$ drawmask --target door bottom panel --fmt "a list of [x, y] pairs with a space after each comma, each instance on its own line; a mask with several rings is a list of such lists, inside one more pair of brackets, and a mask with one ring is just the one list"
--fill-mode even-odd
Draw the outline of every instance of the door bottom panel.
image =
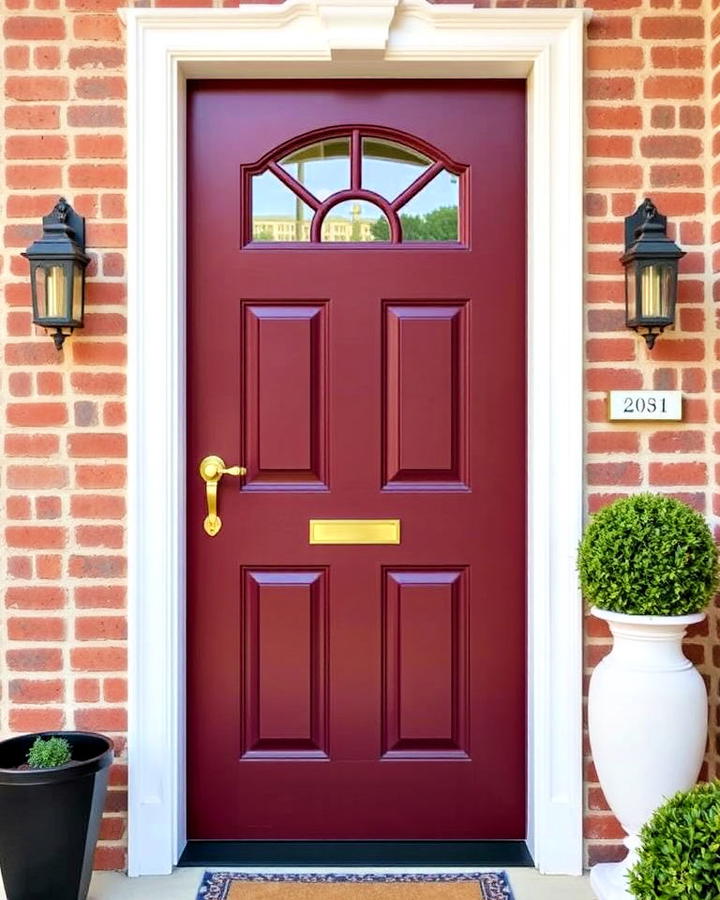
[[180, 867], [216, 866], [221, 865], [244, 866], [271, 865], [294, 866], [412, 866], [422, 865], [443, 866], [475, 866], [532, 867], [534, 862], [524, 841], [279, 841], [226, 841], [192, 840], [187, 843], [178, 863]]

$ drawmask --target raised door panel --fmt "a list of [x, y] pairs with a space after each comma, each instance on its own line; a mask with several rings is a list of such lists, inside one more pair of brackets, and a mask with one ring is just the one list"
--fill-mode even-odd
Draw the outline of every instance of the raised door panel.
[[285, 569], [285, 570], [244, 571], [243, 623], [244, 641], [244, 726], [243, 759], [326, 758], [327, 624], [327, 572], [323, 569], [315, 571]]
[[242, 416], [247, 469], [244, 490], [326, 490], [327, 439], [326, 348], [327, 306], [323, 303], [273, 303], [245, 302], [243, 312], [244, 343], [243, 366], [243, 403]]
[[467, 356], [466, 304], [456, 302], [440, 303], [435, 301], [404, 303], [392, 302], [384, 303], [384, 466], [386, 490], [466, 490]]
[[466, 573], [464, 569], [385, 570], [383, 606], [384, 682], [383, 726], [385, 758], [467, 758], [467, 689], [468, 681]]

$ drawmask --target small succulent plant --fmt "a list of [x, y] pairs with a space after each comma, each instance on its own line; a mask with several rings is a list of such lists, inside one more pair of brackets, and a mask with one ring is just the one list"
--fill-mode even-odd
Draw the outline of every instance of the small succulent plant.
[[54, 736], [46, 739], [41, 737], [36, 738], [27, 755], [28, 767], [33, 768], [38, 768], [42, 769], [62, 766], [71, 761], [70, 743], [64, 738]]

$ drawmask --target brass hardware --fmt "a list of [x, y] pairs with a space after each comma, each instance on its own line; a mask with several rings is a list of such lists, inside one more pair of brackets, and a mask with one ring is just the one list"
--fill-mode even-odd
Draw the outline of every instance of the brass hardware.
[[309, 544], [400, 544], [400, 519], [335, 519], [331, 520], [309, 520]]
[[199, 472], [206, 484], [206, 493], [208, 514], [203, 523], [204, 529], [209, 536], [216, 536], [222, 527], [222, 522], [217, 513], [217, 486], [223, 475], [240, 476], [246, 474], [246, 468], [239, 466], [226, 467], [224, 460], [217, 456], [211, 455], [204, 458], [200, 463]]

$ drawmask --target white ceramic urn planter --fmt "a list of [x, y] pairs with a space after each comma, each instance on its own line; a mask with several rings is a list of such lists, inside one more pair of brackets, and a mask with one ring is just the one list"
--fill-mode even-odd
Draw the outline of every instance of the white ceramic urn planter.
[[614, 639], [612, 651], [595, 668], [590, 682], [588, 714], [589, 733], [593, 756], [599, 779], [609, 805], [627, 833], [625, 842], [629, 852], [623, 862], [598, 864], [591, 870], [591, 884], [598, 900], [626, 900], [631, 897], [625, 876], [634, 863], [639, 845], [638, 831], [664, 799], [695, 784], [703, 759], [706, 745], [708, 713], [707, 693], [703, 679], [683, 653], [682, 642], [688, 626], [703, 621], [705, 613], [669, 617], [620, 614], [592, 608], [593, 615], [607, 621]]

